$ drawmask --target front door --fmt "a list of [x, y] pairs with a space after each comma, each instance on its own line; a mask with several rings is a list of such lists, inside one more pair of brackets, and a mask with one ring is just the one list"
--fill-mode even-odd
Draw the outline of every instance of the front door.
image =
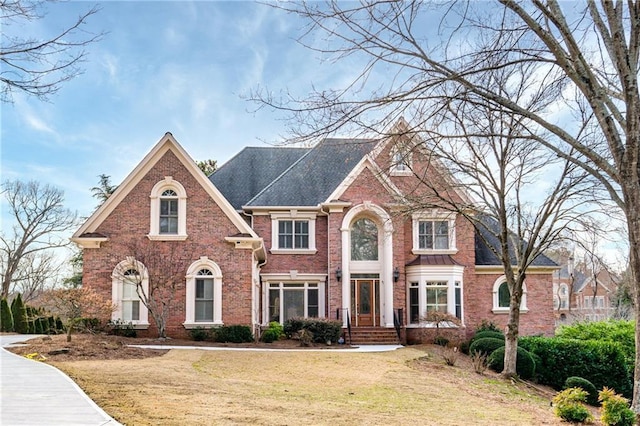
[[354, 291], [352, 295], [352, 312], [355, 318], [353, 318], [356, 326], [374, 326], [375, 324], [376, 315], [375, 300], [376, 287], [374, 284], [374, 280], [364, 280], [358, 279], [352, 288]]

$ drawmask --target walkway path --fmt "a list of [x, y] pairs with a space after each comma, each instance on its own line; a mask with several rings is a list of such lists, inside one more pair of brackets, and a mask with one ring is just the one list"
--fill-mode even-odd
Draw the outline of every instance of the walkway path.
[[[0, 425], [5, 426], [23, 425], [36, 426], [106, 425], [114, 426], [119, 424], [94, 403], [72, 380], [58, 369], [44, 363], [27, 359], [0, 348]], [[0, 335], [0, 346], [5, 346], [37, 337], [32, 335]]]

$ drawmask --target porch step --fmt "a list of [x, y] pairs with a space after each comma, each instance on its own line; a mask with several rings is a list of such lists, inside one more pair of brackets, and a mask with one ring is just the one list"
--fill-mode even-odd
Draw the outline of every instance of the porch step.
[[[399, 340], [395, 329], [391, 328], [369, 327], [353, 327], [351, 330], [351, 344], [356, 345], [379, 344], [399, 344]], [[347, 342], [348, 340], [348, 336], [346, 336]]]

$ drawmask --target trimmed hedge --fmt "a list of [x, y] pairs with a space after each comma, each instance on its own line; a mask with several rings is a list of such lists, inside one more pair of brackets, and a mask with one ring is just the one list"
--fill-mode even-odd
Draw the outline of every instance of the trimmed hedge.
[[469, 347], [469, 354], [473, 355], [477, 352], [484, 355], [488, 356], [497, 349], [505, 346], [505, 341], [498, 338], [487, 337], [485, 338], [480, 338], [473, 341]]
[[[533, 378], [535, 374], [536, 365], [534, 359], [528, 351], [520, 347], [517, 348], [516, 368], [516, 372], [521, 379], [525, 380], [529, 380]], [[493, 370], [500, 373], [504, 370], [505, 347], [503, 346], [493, 351], [489, 356], [487, 360], [488, 366]]]
[[564, 387], [565, 389], [570, 388], [580, 388], [586, 392], [587, 392], [586, 402], [592, 406], [599, 406], [598, 397], [598, 392], [595, 386], [588, 380], [581, 377], [573, 376], [566, 379]]
[[342, 322], [340, 321], [312, 318], [307, 319], [299, 318], [293, 318], [288, 320], [284, 324], [284, 333], [289, 338], [303, 330], [306, 330], [312, 334], [314, 343], [324, 343], [328, 342], [337, 343], [342, 331]]
[[524, 337], [519, 340], [519, 345], [538, 357], [540, 364], [536, 366], [536, 378], [542, 384], [551, 386], [557, 390], [562, 389], [567, 378], [574, 376], [582, 377], [590, 381], [598, 389], [605, 387], [613, 388], [617, 392], [630, 397], [633, 389], [632, 372], [625, 362], [625, 355], [619, 344], [613, 342], [585, 341], [570, 339], [535, 337]]
[[216, 342], [227, 343], [245, 343], [254, 341], [254, 337], [250, 327], [245, 325], [230, 325], [228, 326], [222, 326], [218, 328], [212, 329]]

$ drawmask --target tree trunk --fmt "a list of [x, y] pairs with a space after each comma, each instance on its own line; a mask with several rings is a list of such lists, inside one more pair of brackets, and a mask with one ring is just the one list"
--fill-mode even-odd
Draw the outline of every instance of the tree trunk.
[[634, 310], [636, 322], [635, 329], [635, 345], [636, 349], [635, 358], [633, 395], [631, 407], [636, 414], [637, 419], [640, 424], [640, 323], [640, 285], [637, 280], [640, 275], [640, 210], [632, 206], [640, 206], [640, 189], [633, 194], [626, 194], [633, 191], [625, 191], [625, 199], [627, 207], [625, 213], [626, 214], [630, 245], [629, 260], [630, 268], [634, 285], [631, 286], [633, 291], [634, 305]]
[[505, 335], [505, 347], [503, 376], [509, 378], [518, 376], [516, 368], [517, 362], [517, 352], [519, 331], [520, 301], [521, 297], [513, 297], [512, 294], [511, 302], [511, 306], [507, 328]]

